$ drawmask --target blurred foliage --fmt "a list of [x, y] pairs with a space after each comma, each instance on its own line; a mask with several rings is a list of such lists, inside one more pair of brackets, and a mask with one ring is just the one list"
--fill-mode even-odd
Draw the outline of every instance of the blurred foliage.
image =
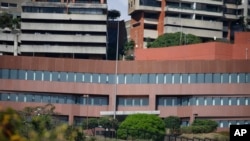
[[194, 120], [194, 121], [191, 126], [186, 127], [182, 127], [181, 130], [182, 133], [196, 133], [194, 134], [201, 133], [210, 133], [216, 130], [218, 126], [218, 123], [216, 121], [210, 120], [205, 120], [198, 119]]
[[197, 36], [190, 34], [186, 34], [181, 32], [178, 32], [174, 33], [166, 33], [160, 36], [155, 40], [153, 42], [149, 42], [147, 43], [147, 47], [152, 48], [166, 47], [173, 46], [185, 45], [192, 44], [200, 43], [203, 41], [198, 37]]
[[0, 16], [0, 28], [4, 28], [2, 29], [6, 28], [15, 29], [20, 29], [20, 20], [21, 22], [20, 18], [13, 18], [12, 15], [11, 15], [7, 13], [1, 13]]
[[157, 116], [156, 115], [142, 114], [136, 114], [132, 115], [129, 115], [121, 124], [118, 129], [117, 133], [119, 138], [123, 139], [127, 139], [129, 138], [133, 140], [136, 139], [147, 139], [158, 140], [162, 140], [165, 134], [165, 125], [163, 120]]
[[168, 127], [170, 129], [170, 133], [173, 134], [178, 133], [179, 130], [181, 125], [181, 119], [179, 117], [175, 116], [170, 116], [166, 118], [165, 117], [164, 121], [167, 129]]
[[0, 110], [0, 137], [1, 141], [85, 141], [85, 136], [81, 127], [76, 127], [65, 124], [59, 122], [55, 122], [55, 118], [51, 116], [55, 114], [54, 111], [55, 107], [49, 104], [48, 105], [36, 107], [28, 107], [21, 111], [17, 111], [10, 109]]

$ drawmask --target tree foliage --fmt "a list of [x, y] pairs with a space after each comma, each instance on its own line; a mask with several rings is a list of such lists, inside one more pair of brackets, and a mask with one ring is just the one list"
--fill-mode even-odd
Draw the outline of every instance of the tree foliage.
[[37, 107], [30, 107], [26, 108], [23, 110], [18, 112], [12, 109], [0, 110], [0, 137], [1, 141], [84, 141], [85, 139], [81, 128], [68, 126], [67, 124], [59, 124], [55, 125], [53, 118], [51, 113], [54, 106], [52, 105], [47, 105], [43, 106], [39, 106], [40, 110], [37, 109]]
[[165, 134], [165, 125], [163, 120], [157, 116], [156, 115], [142, 114], [135, 114], [133, 115], [129, 115], [121, 124], [118, 129], [117, 133], [119, 138], [124, 139], [125, 139], [128, 137], [134, 139], [146, 139], [161, 140], [162, 138]]
[[190, 34], [186, 34], [179, 32], [175, 32], [177, 33], [166, 33], [160, 36], [154, 41], [150, 43], [149, 42], [147, 46], [150, 48], [166, 47], [173, 46], [192, 44], [200, 43], [203, 41], [200, 38], [194, 35]]
[[20, 28], [20, 18], [15, 18], [13, 19], [11, 15], [7, 13], [1, 13], [0, 16], [0, 28], [7, 28], [5, 27], [12, 29]]
[[187, 127], [184, 127], [180, 130], [182, 130], [182, 133], [208, 133], [212, 132], [216, 130], [218, 126], [218, 123], [216, 121], [210, 120], [205, 120], [198, 119], [194, 120], [194, 121], [191, 126]]
[[116, 10], [112, 9], [114, 10], [109, 10], [108, 13], [107, 17], [108, 15], [108, 19], [114, 20], [115, 19], [119, 18], [121, 16], [120, 11]]
[[131, 41], [126, 42], [124, 46], [123, 54], [125, 55], [126, 60], [134, 60], [134, 48], [135, 44], [134, 40], [129, 40]]
[[171, 133], [176, 133], [180, 128], [181, 123], [181, 119], [178, 117], [174, 116], [170, 116], [164, 119], [164, 121], [167, 129], [168, 128], [169, 128]]

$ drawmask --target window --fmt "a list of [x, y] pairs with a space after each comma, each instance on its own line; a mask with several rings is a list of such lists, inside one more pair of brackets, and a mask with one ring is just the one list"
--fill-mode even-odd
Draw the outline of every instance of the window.
[[213, 76], [211, 73], [207, 73], [209, 74], [205, 74], [205, 83], [212, 83], [213, 81], [212, 82], [213, 78], [212, 80]]
[[[104, 83], [103, 84], [107, 83], [107, 75], [105, 74], [100, 74], [100, 83]], [[123, 80], [123, 82], [124, 82], [124, 81]]]
[[213, 82], [214, 83], [221, 83], [221, 74], [217, 73], [216, 73], [214, 74], [213, 75], [213, 80], [212, 78]]
[[182, 74], [182, 83], [188, 83], [188, 74]]
[[180, 74], [174, 74], [173, 76], [173, 80], [174, 84], [179, 84], [180, 82]]
[[230, 74], [230, 83], [237, 83], [237, 74], [233, 73], [234, 74]]
[[45, 71], [44, 74], [44, 81], [51, 81], [51, 76], [50, 78], [51, 73], [47, 71]]
[[204, 78], [204, 74], [197, 74], [197, 83], [204, 83], [205, 82]]
[[229, 83], [229, 74], [222, 74], [222, 83]]
[[156, 74], [149, 74], [149, 84], [156, 84]]
[[93, 79], [92, 77], [92, 83], [99, 83], [99, 74], [94, 74], [92, 75]]
[[79, 73], [76, 73], [76, 82], [83, 82], [83, 74]]
[[132, 74], [126, 74], [125, 77], [126, 82], [125, 80], [126, 84], [132, 84], [133, 81]]
[[133, 74], [133, 83], [136, 84], [140, 84], [140, 74]]
[[34, 72], [35, 74], [35, 80], [40, 80], [41, 81], [42, 80], [42, 76], [43, 74], [42, 73], [44, 72], [40, 71], [36, 71]]
[[163, 84], [164, 82], [164, 74], [157, 74], [158, 85], [159, 84]]
[[60, 81], [65, 82], [67, 82], [68, 77], [66, 72], [60, 72]]
[[17, 79], [18, 71], [16, 70], [10, 70], [10, 79]]
[[6, 3], [2, 2], [1, 5], [2, 8], [8, 8], [8, 3]]
[[196, 74], [191, 74], [189, 75], [190, 79], [189, 77], [190, 83], [196, 83], [197, 81], [196, 82], [197, 77], [196, 79]]
[[34, 80], [34, 71], [27, 71], [27, 80]]
[[239, 83], [246, 83], [246, 74], [244, 73], [240, 73], [239, 76]]
[[85, 73], [84, 76], [84, 82], [87, 83], [91, 83], [91, 74], [89, 73]]
[[9, 75], [9, 70], [7, 69], [2, 69], [2, 78], [5, 79], [9, 79], [10, 78]]
[[68, 73], [68, 82], [75, 82], [75, 73]]
[[[109, 74], [108, 77], [108, 83], [110, 84], [114, 84], [115, 82], [115, 75], [111, 74]], [[132, 81], [131, 80], [131, 82], [132, 82]]]
[[141, 84], [148, 84], [148, 74], [141, 74]]

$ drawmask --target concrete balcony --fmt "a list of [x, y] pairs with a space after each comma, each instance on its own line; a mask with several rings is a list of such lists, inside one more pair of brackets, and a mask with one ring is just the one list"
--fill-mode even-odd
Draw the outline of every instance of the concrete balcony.
[[67, 14], [51, 13], [25, 13], [23, 11], [21, 15], [22, 19], [31, 19], [36, 20], [34, 19], [42, 20], [40, 19], [52, 20], [50, 19], [57, 20], [76, 20], [85, 21], [83, 20], [88, 21], [106, 21], [107, 19], [107, 15], [91, 15], [85, 14], [87, 15], [83, 14]]
[[14, 43], [15, 35], [16, 34], [6, 33], [0, 33], [0, 40], [5, 41], [13, 41]]
[[78, 42], [85, 43], [83, 42], [94, 43], [106, 43], [106, 36], [100, 36], [82, 35], [67, 35], [49, 34], [22, 34], [21, 36], [21, 40], [24, 41], [32, 41], [49, 42]]
[[161, 12], [161, 8], [160, 7], [148, 6], [141, 5], [137, 7], [136, 6], [135, 10], [139, 10], [148, 11], [157, 12]]
[[91, 31], [100, 32], [106, 32], [107, 30], [107, 29], [106, 25], [84, 24], [64, 24], [60, 23], [56, 24], [54, 23], [30, 23], [22, 22], [21, 25], [21, 29], [24, 30], [35, 30], [52, 31], [88, 31], [93, 32]]
[[239, 19], [239, 16], [231, 14], [224, 14], [224, 18], [234, 20]]
[[214, 38], [214, 37], [218, 38], [222, 38], [222, 32], [220, 31], [211, 30], [207, 29], [208, 30], [204, 29], [190, 28], [184, 28], [186, 27], [180, 28], [182, 27], [169, 26], [165, 26], [164, 31], [165, 29], [165, 33], [170, 33], [181, 32], [181, 31], [187, 34], [191, 34], [201, 37], [210, 38]]
[[26, 52], [33, 53], [31, 52], [38, 53], [70, 53], [87, 54], [106, 54], [106, 48], [105, 46], [101, 47], [87, 46], [65, 46], [47, 45], [21, 45], [20, 50], [20, 52]]
[[182, 26], [191, 27], [201, 28], [217, 30], [222, 30], [223, 26], [222, 22], [211, 21], [197, 20], [189, 19], [179, 18], [169, 17], [165, 17], [165, 24], [172, 25]]
[[193, 14], [206, 15], [213, 16], [222, 17], [223, 15], [223, 13], [222, 12], [210, 11], [205, 9], [203, 10], [188, 8], [174, 7], [170, 6], [166, 6], [165, 11], [167, 11], [179, 13], [184, 13]]
[[149, 38], [147, 37], [154, 39], [156, 39], [158, 36], [158, 31], [157, 30], [153, 30], [145, 29], [144, 32], [144, 38]]
[[14, 46], [12, 45], [8, 45], [0, 44], [0, 52], [2, 52], [13, 53], [14, 51]]
[[146, 18], [144, 18], [144, 23], [147, 24], [158, 24], [158, 19]]
[[[192, 3], [196, 2], [197, 3], [203, 3], [217, 5], [223, 5], [223, 0], [179, 0], [182, 2], [188, 2]], [[173, 0], [171, 1], [176, 1], [174, 0]]]

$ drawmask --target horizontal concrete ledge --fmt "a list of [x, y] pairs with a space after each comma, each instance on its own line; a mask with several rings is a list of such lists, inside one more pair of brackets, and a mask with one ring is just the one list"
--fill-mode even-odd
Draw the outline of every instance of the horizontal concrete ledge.
[[[118, 115], [128, 115], [140, 113], [147, 114], [154, 114], [159, 115], [160, 113], [160, 111], [116, 111], [115, 114]], [[114, 111], [100, 111], [100, 114], [101, 116], [114, 115]]]

